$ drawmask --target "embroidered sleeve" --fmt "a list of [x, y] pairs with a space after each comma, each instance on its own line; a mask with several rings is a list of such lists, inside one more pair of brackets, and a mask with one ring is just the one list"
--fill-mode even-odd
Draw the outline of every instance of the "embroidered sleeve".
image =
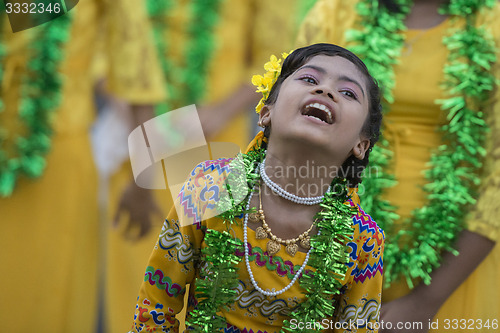
[[[484, 171], [484, 176], [480, 190], [480, 194], [476, 205], [468, 219], [467, 224], [467, 229], [480, 234], [492, 240], [497, 241], [500, 236], [500, 206], [497, 201], [500, 197], [500, 88], [497, 86], [494, 97], [491, 99], [491, 103], [486, 113], [488, 117], [488, 122], [490, 129], [485, 160]], [[497, 3], [492, 11], [483, 14], [479, 23], [487, 26], [493, 35], [497, 47], [497, 58], [497, 62], [493, 68], [496, 79], [500, 74], [500, 53], [498, 49], [500, 45], [500, 23], [497, 18], [500, 13], [500, 5]]]
[[372, 219], [370, 216], [365, 213], [359, 207], [359, 212], [354, 218], [354, 238], [348, 245], [351, 249], [348, 274], [350, 274], [345, 292], [341, 297], [337, 311], [335, 323], [334, 332], [376, 332], [378, 328], [381, 301], [382, 285], [383, 261], [383, 253], [385, 237], [384, 233]]
[[164, 224], [158, 241], [148, 262], [143, 282], [140, 291], [135, 311], [133, 332], [176, 332], [179, 324], [175, 316], [183, 307], [183, 302], [186, 285], [192, 282], [195, 275], [194, 264], [194, 255], [199, 248], [197, 241], [202, 238], [201, 232], [193, 226], [180, 227], [177, 216], [174, 212], [169, 215]]

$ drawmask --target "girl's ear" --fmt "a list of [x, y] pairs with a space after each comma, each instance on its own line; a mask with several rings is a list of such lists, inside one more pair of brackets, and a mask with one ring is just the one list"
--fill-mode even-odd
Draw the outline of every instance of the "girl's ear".
[[266, 127], [270, 126], [271, 122], [270, 111], [270, 106], [268, 105], [264, 105], [261, 109], [260, 113], [259, 114], [259, 120], [258, 125], [262, 127]]
[[370, 144], [370, 140], [368, 139], [361, 139], [356, 146], [354, 146], [352, 153], [357, 159], [362, 160], [364, 159], [366, 151], [369, 149]]

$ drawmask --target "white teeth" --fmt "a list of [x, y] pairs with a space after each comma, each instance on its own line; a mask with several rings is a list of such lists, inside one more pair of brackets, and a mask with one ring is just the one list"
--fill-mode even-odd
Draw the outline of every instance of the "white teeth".
[[327, 122], [332, 123], [332, 114], [329, 108], [326, 106], [322, 104], [315, 102], [317, 103], [313, 103], [306, 105], [306, 108], [310, 108], [311, 107], [324, 111], [327, 115], [329, 121]]

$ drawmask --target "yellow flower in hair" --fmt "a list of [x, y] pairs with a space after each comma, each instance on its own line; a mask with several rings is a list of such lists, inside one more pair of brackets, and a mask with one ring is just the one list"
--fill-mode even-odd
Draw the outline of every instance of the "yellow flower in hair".
[[273, 86], [281, 72], [282, 60], [283, 62], [290, 53], [282, 53], [282, 59], [277, 59], [276, 55], [271, 55], [269, 62], [265, 63], [264, 68], [267, 72], [263, 75], [253, 75], [252, 80], [252, 84], [256, 86], [257, 88], [256, 92], [262, 93], [263, 96], [256, 107], [256, 112], [259, 113], [264, 105], [267, 98]]
[[270, 61], [268, 62], [264, 65], [264, 69], [269, 72], [280, 72], [281, 70], [281, 59], [278, 60], [276, 56], [271, 54]]

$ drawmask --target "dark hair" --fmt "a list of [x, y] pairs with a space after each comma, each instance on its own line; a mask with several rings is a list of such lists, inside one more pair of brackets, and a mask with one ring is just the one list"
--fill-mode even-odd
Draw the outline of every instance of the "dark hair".
[[[374, 145], [379, 139], [382, 116], [382, 109], [380, 101], [381, 95], [379, 87], [376, 81], [370, 74], [365, 64], [353, 53], [348, 50], [336, 45], [324, 43], [319, 43], [294, 50], [283, 62], [281, 73], [273, 86], [264, 105], [271, 105], [276, 102], [281, 86], [286, 79], [306, 63], [313, 57], [318, 55], [337, 56], [343, 57], [353, 63], [361, 73], [365, 75], [367, 83], [369, 100], [369, 113], [361, 131], [370, 141], [369, 148], [365, 154], [364, 159], [360, 160], [353, 155], [349, 156], [343, 164], [339, 176], [345, 177], [351, 187], [357, 186], [361, 181], [361, 173], [367, 165], [369, 160], [369, 155]], [[270, 129], [266, 127], [265, 135], [269, 138]]]

